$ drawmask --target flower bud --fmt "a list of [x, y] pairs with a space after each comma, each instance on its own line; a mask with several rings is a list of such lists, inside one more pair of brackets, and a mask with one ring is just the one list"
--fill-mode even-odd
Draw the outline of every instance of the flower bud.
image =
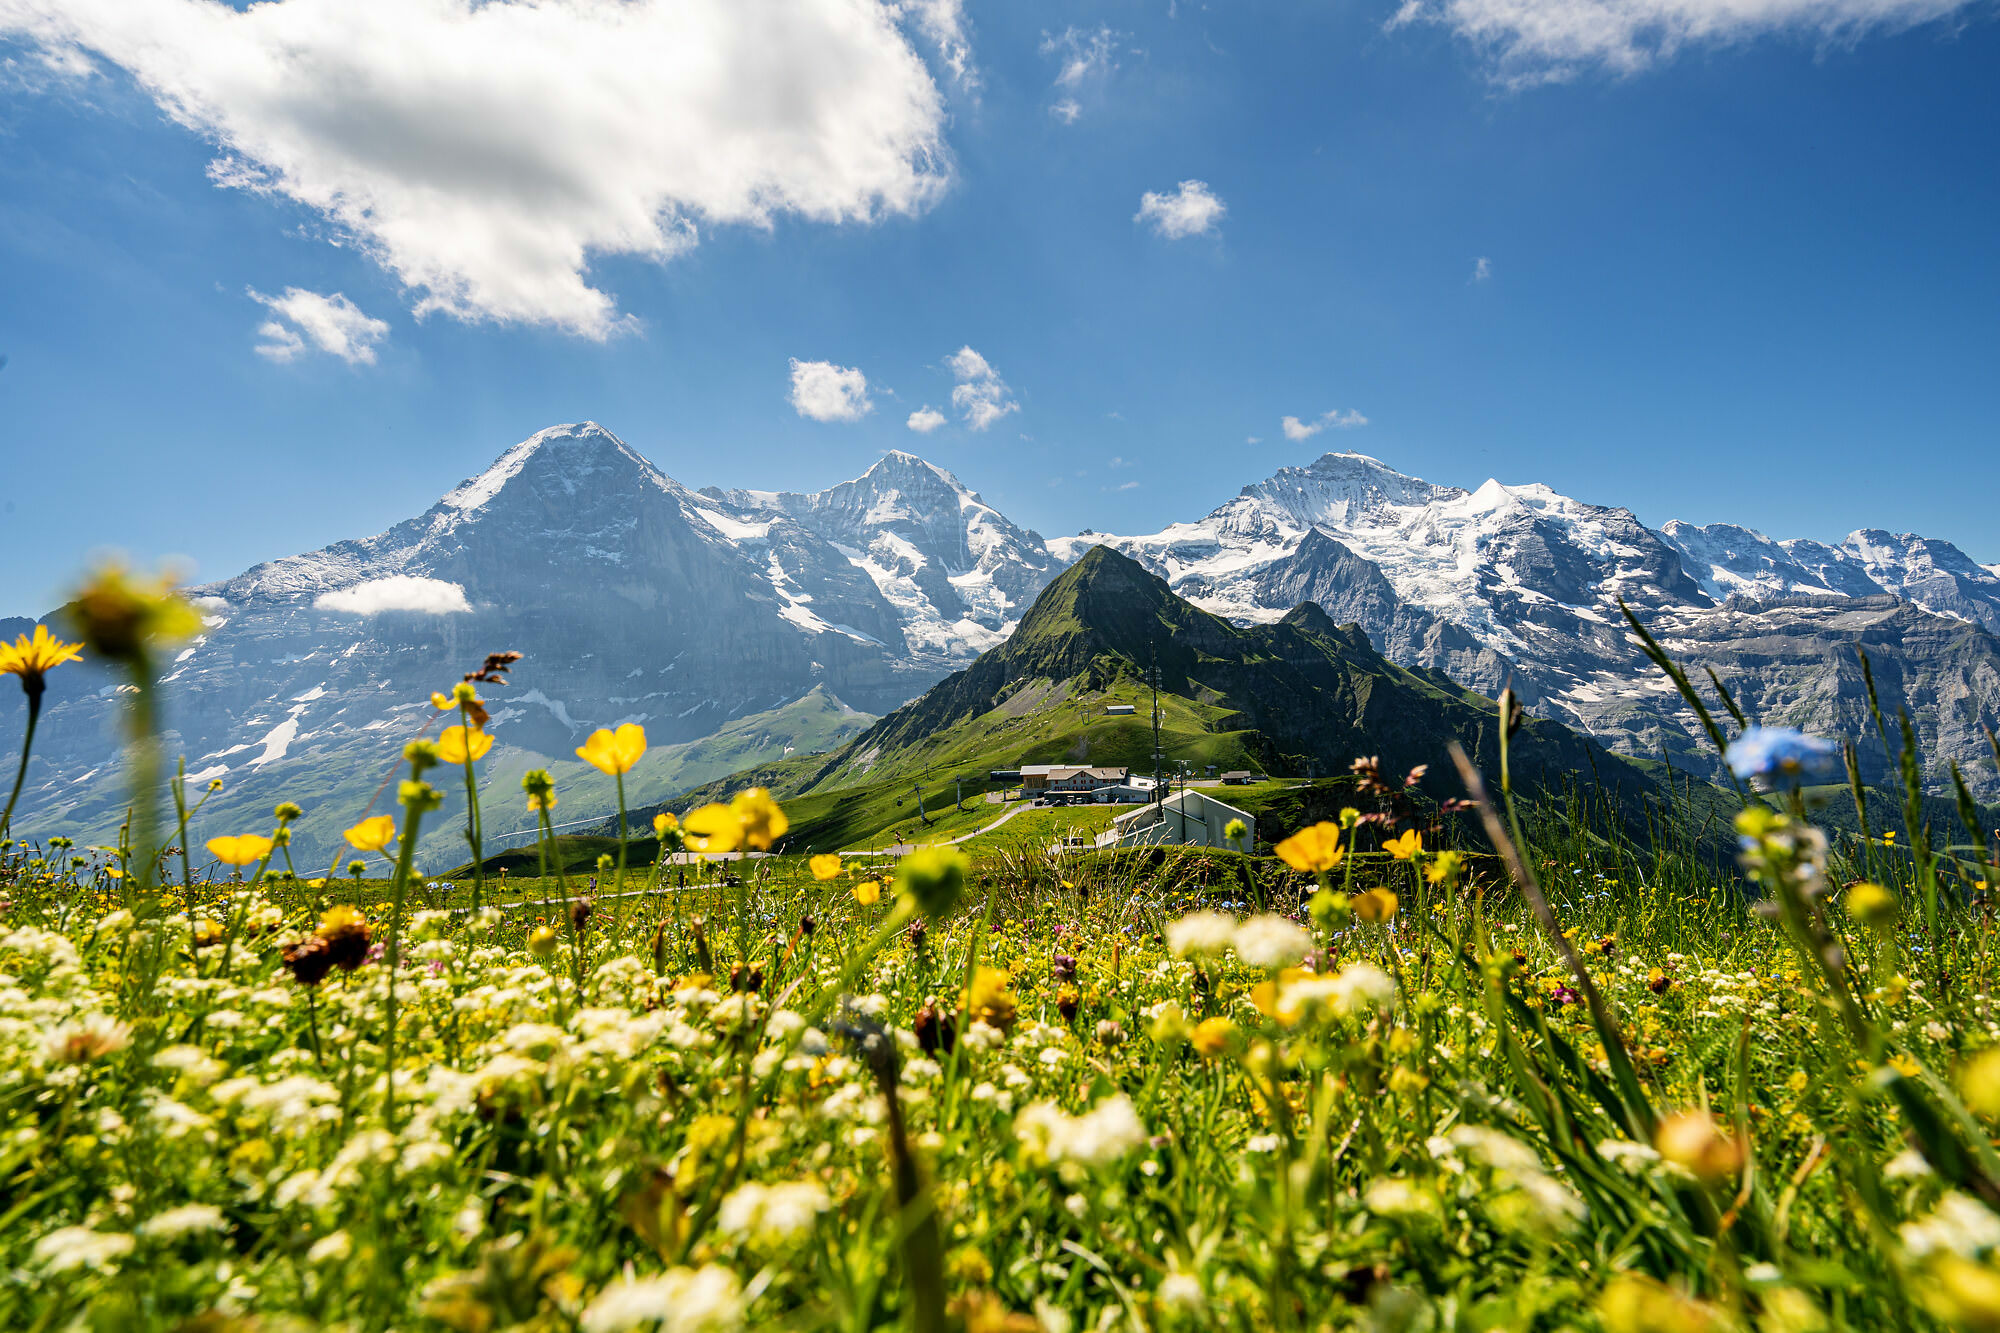
[[896, 884], [899, 892], [910, 896], [923, 916], [935, 920], [949, 913], [957, 904], [963, 892], [968, 863], [962, 853], [951, 847], [923, 848], [903, 858], [897, 869]]
[[1852, 919], [1879, 932], [1885, 932], [1894, 926], [1899, 914], [1899, 903], [1893, 892], [1877, 883], [1862, 881], [1849, 890], [1845, 902], [1847, 912]]

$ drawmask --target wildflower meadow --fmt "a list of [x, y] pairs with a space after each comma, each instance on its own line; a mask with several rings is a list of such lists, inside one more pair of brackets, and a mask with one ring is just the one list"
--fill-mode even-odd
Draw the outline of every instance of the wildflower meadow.
[[[156, 664], [191, 628], [191, 612], [167, 583], [111, 570], [74, 601], [74, 635], [0, 645], [0, 669], [24, 686], [30, 766], [43, 680], [80, 653], [124, 674], [128, 764], [130, 812], [115, 843], [0, 838], [0, 1328], [30, 1330], [868, 1330], [1346, 1329], [1687, 1331], [2000, 1329], [2000, 1032], [1990, 916], [1991, 845], [1968, 798], [1963, 829], [1915, 824], [1871, 829], [1850, 747], [1713, 714], [1660, 654], [1732, 762], [1736, 860], [1668, 830], [1645, 845], [1569, 817], [1450, 753], [1464, 797], [1420, 808], [1364, 766], [1339, 817], [1281, 831], [1273, 847], [1114, 852], [933, 847], [876, 859], [792, 846], [783, 798], [757, 788], [642, 820], [624, 808], [624, 778], [648, 760], [641, 726], [596, 732], [576, 753], [618, 783], [617, 844], [590, 878], [570, 871], [550, 816], [563, 795], [542, 771], [506, 795], [479, 788], [491, 691], [516, 660], [498, 652], [439, 689], [376, 808], [357, 809], [334, 865], [293, 866], [287, 832], [316, 794], [301, 790], [258, 827], [215, 827], [155, 728]], [[486, 869], [480, 809], [503, 800], [538, 817], [537, 871], [502, 886]], [[466, 867], [442, 881], [415, 866], [418, 837], [451, 787], [467, 793]], [[1823, 817], [1845, 801], [1860, 829]]]

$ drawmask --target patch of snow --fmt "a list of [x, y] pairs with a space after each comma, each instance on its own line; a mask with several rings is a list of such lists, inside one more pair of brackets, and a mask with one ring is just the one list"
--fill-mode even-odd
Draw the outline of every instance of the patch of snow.
[[750, 522], [732, 518], [714, 510], [700, 506], [694, 506], [694, 513], [724, 536], [735, 542], [761, 542], [768, 539], [772, 521]]
[[540, 689], [535, 689], [514, 697], [514, 701], [523, 704], [537, 704], [547, 709], [566, 727], [575, 730], [579, 725], [571, 717], [564, 702], [549, 699]]
[[299, 711], [295, 711], [287, 719], [274, 727], [260, 741], [264, 747], [262, 754], [250, 761], [252, 767], [261, 767], [282, 758], [299, 734]]

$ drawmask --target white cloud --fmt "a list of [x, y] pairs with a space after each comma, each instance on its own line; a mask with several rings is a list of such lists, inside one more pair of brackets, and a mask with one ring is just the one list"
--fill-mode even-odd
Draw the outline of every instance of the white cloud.
[[1769, 34], [1787, 33], [1828, 41], [1850, 41], [1873, 31], [1899, 30], [1970, 8], [1974, 0], [1404, 0], [1386, 26], [1393, 28], [1419, 21], [1445, 24], [1487, 52], [1501, 81], [1519, 86], [1564, 79], [1583, 68], [1596, 67], [1619, 73], [1633, 73], [1686, 47], [1746, 41]]
[[958, 382], [952, 392], [952, 402], [971, 431], [982, 431], [1009, 414], [1019, 410], [1019, 404], [1012, 399], [1010, 389], [983, 356], [967, 345], [946, 360]]
[[363, 615], [394, 611], [440, 614], [467, 612], [471, 610], [461, 586], [453, 582], [413, 576], [397, 575], [360, 583], [348, 588], [322, 594], [314, 600], [314, 608]]
[[1488, 257], [1483, 256], [1476, 258], [1470, 282], [1475, 283], [1482, 283], [1490, 279], [1492, 271], [1491, 261]]
[[936, 47], [940, 61], [952, 72], [955, 79], [967, 90], [976, 90], [979, 84], [979, 75], [973, 63], [970, 41], [966, 31], [962, 0], [905, 0], [899, 8]]
[[1138, 480], [1130, 480], [1120, 484], [1112, 489], [1116, 491], [1125, 491], [1138, 488], [1142, 485]]
[[1281, 426], [1286, 439], [1296, 442], [1304, 441], [1328, 429], [1349, 429], [1368, 425], [1368, 419], [1357, 411], [1350, 410], [1345, 412], [1335, 409], [1327, 412], [1310, 422], [1304, 422], [1294, 416], [1287, 416], [1282, 419]]
[[1165, 194], [1148, 191], [1142, 197], [1141, 206], [1133, 221], [1151, 223], [1158, 234], [1169, 239], [1178, 239], [1209, 232], [1226, 212], [1226, 207], [1205, 182], [1198, 180], [1181, 181], [1175, 193]]
[[866, 415], [872, 408], [865, 374], [857, 368], [844, 368], [825, 361], [804, 362], [794, 358], [790, 360], [791, 382], [789, 401], [800, 416], [819, 421], [854, 422]]
[[376, 362], [376, 347], [389, 333], [388, 323], [368, 316], [342, 294], [325, 295], [289, 286], [281, 296], [270, 296], [248, 288], [249, 297], [271, 310], [275, 317], [259, 326], [257, 352], [273, 361], [288, 362], [303, 354], [308, 343], [351, 364]]
[[1075, 124], [1083, 110], [1078, 94], [1099, 87], [1117, 67], [1115, 53], [1120, 34], [1101, 24], [1096, 30], [1085, 30], [1072, 26], [1057, 34], [1043, 33], [1039, 49], [1042, 55], [1056, 60], [1058, 66], [1053, 86], [1062, 94], [1049, 108], [1050, 113], [1067, 124]]
[[284, 0], [238, 8], [205, 0], [0, 0], [0, 33], [66, 59], [81, 51], [125, 70], [173, 120], [217, 144], [213, 181], [290, 200], [323, 217], [335, 242], [355, 244], [409, 287], [416, 313], [543, 324], [599, 339], [629, 325], [611, 294], [590, 284], [592, 260], [613, 255], [665, 260], [696, 245], [699, 225], [770, 226], [781, 214], [840, 224], [923, 211], [950, 179], [943, 97], [903, 24], [939, 42], [947, 65], [969, 56], [956, 0], [534, 0]]
[[923, 434], [927, 434], [946, 424], [947, 418], [943, 413], [926, 404], [918, 410], [911, 413], [906, 424], [910, 430]]

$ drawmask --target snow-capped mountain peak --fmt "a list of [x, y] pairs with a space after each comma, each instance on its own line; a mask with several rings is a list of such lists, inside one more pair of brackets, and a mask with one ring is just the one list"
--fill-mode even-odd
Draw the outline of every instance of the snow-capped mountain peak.
[[571, 494], [601, 474], [620, 472], [657, 475], [657, 470], [615, 435], [592, 421], [555, 426], [536, 433], [505, 451], [489, 468], [442, 496], [439, 507], [473, 512], [491, 502], [505, 487], [531, 470], [546, 472], [555, 485]]

